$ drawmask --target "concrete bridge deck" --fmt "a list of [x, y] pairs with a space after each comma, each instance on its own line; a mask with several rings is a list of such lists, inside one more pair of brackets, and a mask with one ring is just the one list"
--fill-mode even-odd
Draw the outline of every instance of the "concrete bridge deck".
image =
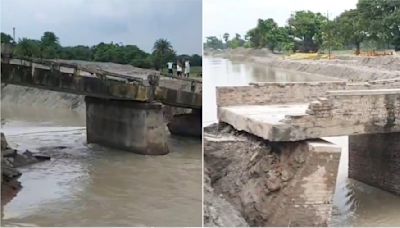
[[[369, 89], [343, 90], [343, 83], [337, 83], [340, 90], [325, 91], [327, 85], [334, 89], [328, 82], [322, 84], [319, 91], [313, 84], [304, 84], [304, 90], [310, 93], [308, 97], [304, 97], [304, 93], [297, 88], [298, 95], [290, 96], [291, 91], [285, 90], [288, 95], [278, 99], [287, 98], [286, 102], [282, 101], [278, 103], [269, 97], [266, 92], [264, 98], [257, 94], [251, 94], [259, 99], [253, 99], [253, 103], [247, 104], [248, 97], [242, 93], [244, 88], [222, 87], [217, 89], [219, 102], [218, 113], [219, 121], [227, 123], [239, 130], [242, 130], [271, 141], [297, 141], [307, 139], [334, 136], [383, 133], [400, 132], [400, 88], [386, 89]], [[268, 87], [277, 93], [272, 96], [276, 96], [288, 87], [278, 85], [268, 84]], [[265, 90], [265, 88], [254, 86], [250, 86], [248, 91]], [[293, 84], [288, 86], [293, 88]]]
[[[399, 77], [391, 79], [356, 83], [348, 82], [274, 83], [253, 83], [248, 86], [222, 87], [217, 88], [218, 120], [227, 123], [236, 129], [244, 131], [270, 141], [275, 141], [275, 145], [294, 145], [318, 138], [332, 136], [348, 136], [349, 144], [349, 177], [390, 192], [400, 195], [400, 84]], [[331, 166], [336, 168], [339, 162], [329, 158], [325, 164], [318, 160], [310, 166], [319, 167]], [[324, 189], [334, 190], [334, 185], [322, 185]], [[335, 171], [329, 175], [335, 176]], [[319, 189], [313, 188], [313, 193]], [[324, 151], [330, 151], [327, 147]], [[318, 183], [324, 183], [321, 179]]]
[[37, 60], [31, 59], [27, 60], [2, 58], [1, 67], [1, 82], [55, 91], [85, 95], [87, 143], [94, 143], [130, 151], [141, 154], [154, 155], [168, 154], [168, 149], [163, 111], [163, 104], [173, 106], [193, 109], [191, 113], [186, 114], [181, 118], [172, 118], [172, 122], [177, 122], [185, 117], [195, 121], [201, 122], [202, 93], [202, 84], [200, 80], [164, 77], [158, 71], [136, 68], [132, 66], [109, 63], [103, 63], [80, 61], [54, 60]]
[[202, 85], [201, 80], [164, 77], [158, 71], [138, 68], [127, 65], [81, 61], [63, 60], [29, 60], [14, 59], [2, 60], [1, 67], [1, 75], [2, 83], [6, 83], [52, 90], [108, 99], [127, 100], [145, 102], [158, 101], [172, 106], [196, 109], [201, 109], [202, 103]]

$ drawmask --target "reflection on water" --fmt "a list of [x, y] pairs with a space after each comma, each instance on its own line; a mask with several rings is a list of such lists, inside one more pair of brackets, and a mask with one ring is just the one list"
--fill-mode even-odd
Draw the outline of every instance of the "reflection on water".
[[[330, 137], [325, 139], [334, 143], [342, 147], [342, 151], [335, 194], [333, 199], [334, 209], [331, 225], [334, 226], [400, 226], [400, 220], [399, 214], [400, 208], [400, 197], [394, 195], [354, 180], [348, 179], [348, 137]], [[250, 82], [261, 81], [279, 82], [318, 81], [327, 81], [336, 79], [319, 76], [313, 76], [309, 74], [301, 74], [288, 71], [269, 68], [265, 66], [258, 66], [254, 64], [232, 62], [225, 59], [203, 58], [203, 64], [205, 73], [203, 75], [203, 104], [203, 122], [204, 126], [217, 121], [215, 86], [235, 86], [246, 85]]]
[[400, 226], [400, 218], [398, 214], [400, 210], [400, 197], [395, 195], [357, 181], [347, 178], [348, 174], [348, 137], [327, 137], [325, 139], [342, 147], [342, 151], [337, 180], [335, 193], [333, 201], [334, 205], [334, 209], [331, 224], [333, 226]]
[[[202, 205], [201, 200], [201, 140], [176, 137], [169, 137], [170, 154], [163, 156], [145, 156], [103, 147], [86, 143], [86, 131], [83, 122], [71, 112], [66, 112], [55, 119], [51, 119], [46, 113], [33, 113], [32, 108], [22, 112], [10, 113], [11, 107], [3, 105], [2, 114], [3, 121], [2, 130], [6, 135], [8, 142], [17, 149], [28, 149], [50, 155], [52, 160], [21, 168], [23, 174], [20, 179], [23, 187], [16, 197], [4, 207], [3, 225], [11, 226], [18, 225], [59, 226], [201, 226]], [[54, 148], [61, 146], [66, 148]]]

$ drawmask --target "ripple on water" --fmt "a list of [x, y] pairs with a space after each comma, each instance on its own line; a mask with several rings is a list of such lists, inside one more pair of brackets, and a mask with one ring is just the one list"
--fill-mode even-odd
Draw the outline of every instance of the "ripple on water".
[[86, 138], [85, 129], [81, 127], [49, 126], [35, 126], [31, 122], [25, 126], [20, 122], [6, 121], [2, 129], [5, 133], [10, 144], [21, 150], [28, 149], [50, 155], [52, 160], [21, 168], [23, 174], [20, 179], [23, 187], [14, 199], [4, 207], [3, 225], [11, 226], [16, 225], [21, 226], [33, 224], [40, 226], [94, 226], [156, 226], [160, 225], [179, 226], [201, 226], [202, 205], [201, 200], [201, 141], [175, 137], [170, 137], [169, 142], [171, 153], [164, 156], [144, 156], [85, 143]]
[[339, 167], [335, 194], [333, 200], [334, 207], [331, 225], [334, 226], [400, 226], [400, 218], [398, 215], [398, 211], [400, 211], [400, 197], [365, 184], [348, 178], [348, 137], [329, 137], [325, 139], [334, 143], [342, 147], [342, 152]]

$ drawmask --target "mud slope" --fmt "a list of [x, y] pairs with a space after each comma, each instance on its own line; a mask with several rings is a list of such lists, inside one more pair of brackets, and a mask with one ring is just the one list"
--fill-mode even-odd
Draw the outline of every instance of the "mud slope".
[[290, 70], [294, 70], [302, 72], [319, 74], [351, 81], [364, 81], [395, 78], [400, 77], [400, 56], [396, 55], [379, 57], [358, 57], [354, 56], [346, 58], [337, 57], [337, 59], [329, 60], [294, 60], [284, 59], [284, 56], [279, 54], [274, 54], [265, 49], [249, 49], [239, 48], [234, 50], [212, 51], [206, 51], [204, 54], [215, 57], [226, 58], [237, 61], [250, 62], [257, 64], [268, 65], [272, 67], [282, 68]]
[[70, 110], [75, 111], [85, 116], [85, 107], [84, 96], [67, 93], [58, 92], [28, 87], [13, 85], [1, 86], [1, 100], [4, 105], [10, 104], [19, 105], [24, 105], [30, 107], [45, 108], [63, 110]]

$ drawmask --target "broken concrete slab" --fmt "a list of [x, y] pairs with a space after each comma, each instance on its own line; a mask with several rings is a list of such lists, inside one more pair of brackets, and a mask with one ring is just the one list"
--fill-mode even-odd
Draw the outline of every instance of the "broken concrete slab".
[[400, 131], [400, 89], [379, 89], [375, 90], [353, 90], [327, 91], [326, 97], [319, 97], [315, 100], [305, 103], [299, 103], [279, 105], [244, 105], [218, 106], [218, 115], [219, 121], [229, 124], [238, 130], [247, 132], [271, 141], [296, 141], [308, 139], [332, 136], [353, 135], [373, 133], [383, 133], [396, 132]]

